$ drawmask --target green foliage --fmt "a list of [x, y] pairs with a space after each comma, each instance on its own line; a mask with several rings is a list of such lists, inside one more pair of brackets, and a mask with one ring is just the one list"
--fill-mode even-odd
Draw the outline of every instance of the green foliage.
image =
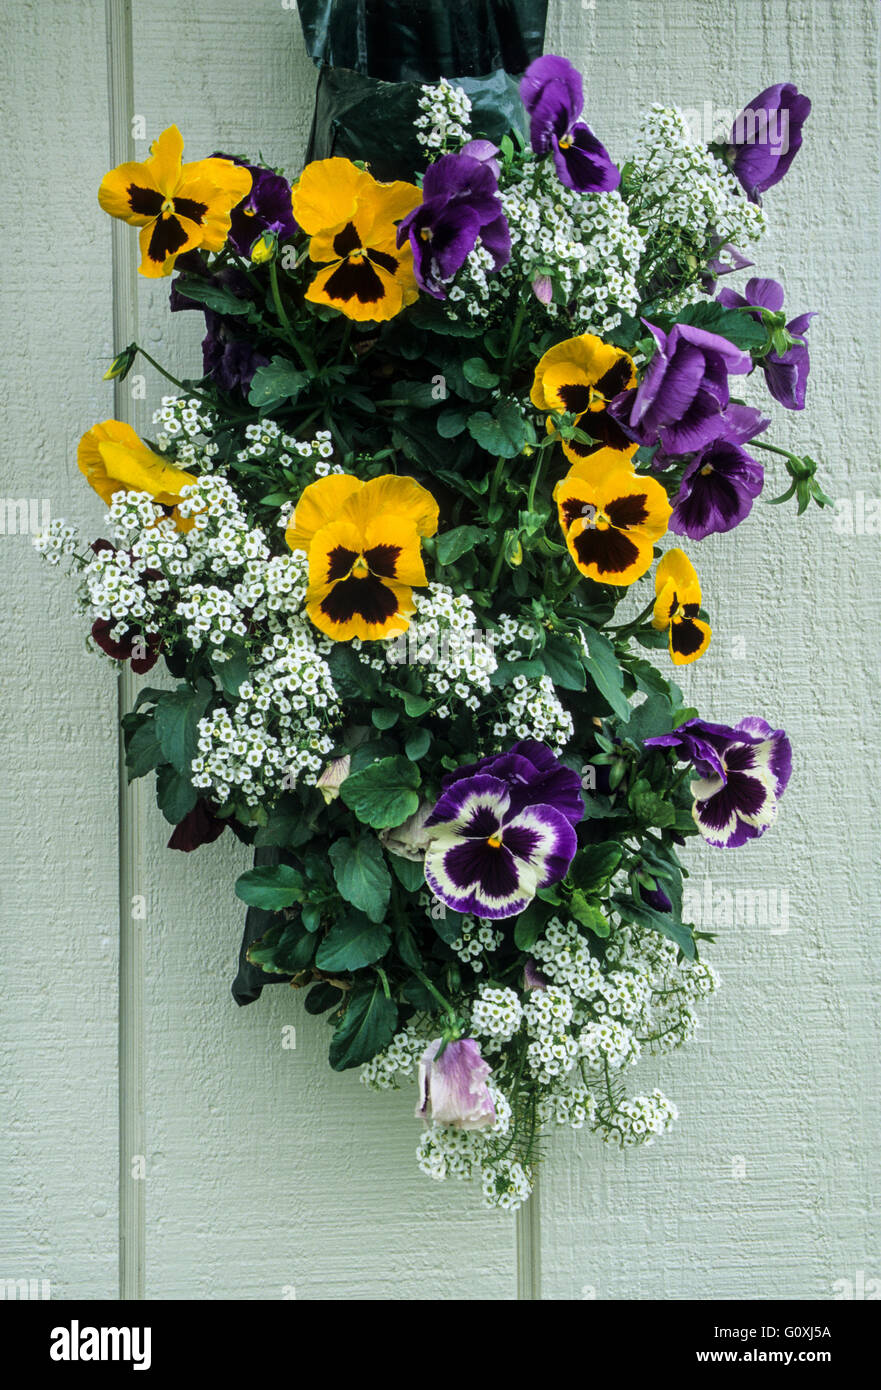
[[381, 828], [399, 825], [417, 810], [419, 802], [417, 790], [420, 784], [419, 771], [408, 758], [399, 756], [384, 758], [350, 775], [343, 783], [340, 790], [341, 798], [361, 822], [374, 828]]
[[385, 864], [381, 847], [373, 835], [362, 835], [357, 838], [337, 840], [330, 848], [329, 855], [337, 888], [342, 898], [366, 914], [371, 921], [377, 923], [383, 920], [388, 906], [391, 890], [391, 877]]
[[329, 1058], [331, 1067], [339, 1072], [366, 1063], [390, 1042], [397, 1027], [398, 1013], [396, 1003], [384, 993], [381, 980], [377, 977], [368, 978], [356, 984], [348, 996], [344, 1015], [337, 1025], [330, 1043]]

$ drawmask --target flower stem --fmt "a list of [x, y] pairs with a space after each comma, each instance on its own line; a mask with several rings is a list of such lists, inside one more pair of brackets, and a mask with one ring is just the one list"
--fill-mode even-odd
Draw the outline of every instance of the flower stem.
[[[134, 344], [139, 355], [146, 361], [163, 377], [189, 396], [193, 396], [206, 404], [213, 413], [217, 412], [218, 406], [216, 402], [196, 388], [186, 385], [168, 371], [142, 347], [138, 344]], [[239, 413], [234, 417], [239, 420], [252, 419], [251, 412], [246, 414]], [[223, 411], [228, 415], [230, 411]]]

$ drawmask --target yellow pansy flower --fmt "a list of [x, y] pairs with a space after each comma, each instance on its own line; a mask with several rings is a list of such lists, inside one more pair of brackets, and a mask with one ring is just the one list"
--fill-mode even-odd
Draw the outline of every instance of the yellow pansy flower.
[[126, 161], [104, 176], [97, 197], [104, 211], [142, 229], [139, 237], [141, 256], [140, 273], [153, 279], [169, 275], [178, 256], [197, 247], [216, 252], [224, 246], [230, 227], [230, 212], [251, 190], [251, 172], [227, 159], [213, 158], [182, 164], [183, 138], [175, 124], [166, 129], [150, 147], [150, 157], [142, 163]]
[[563, 442], [564, 453], [573, 463], [602, 446], [614, 449], [621, 457], [630, 458], [637, 448], [606, 409], [609, 401], [621, 392], [636, 386], [637, 378], [632, 359], [623, 350], [605, 343], [593, 334], [582, 334], [559, 343], [544, 354], [537, 365], [531, 393], [531, 401], [539, 410], [575, 414], [576, 426], [594, 441], [590, 446], [570, 439]]
[[291, 550], [305, 550], [310, 564], [305, 606], [312, 622], [333, 640], [374, 640], [406, 631], [414, 607], [411, 588], [427, 584], [421, 553], [421, 537], [435, 534], [439, 511], [431, 494], [412, 479], [388, 474], [365, 483], [351, 475], [330, 475], [306, 487], [285, 534]]
[[[181, 488], [196, 481], [195, 475], [176, 468], [147, 446], [128, 424], [110, 419], [95, 425], [85, 432], [79, 443], [77, 460], [79, 468], [88, 482], [109, 507], [115, 494], [121, 491], [136, 491], [149, 493], [158, 504], [176, 508], [181, 500]], [[190, 530], [193, 520], [174, 516], [179, 530]]]
[[396, 224], [421, 203], [422, 193], [415, 185], [401, 181], [382, 184], [344, 158], [333, 158], [308, 164], [292, 193], [292, 207], [297, 222], [310, 236], [309, 259], [326, 267], [318, 273], [304, 296], [311, 302], [330, 305], [351, 319], [362, 321], [386, 321], [419, 296], [408, 243], [399, 249], [396, 243]]
[[687, 664], [699, 658], [708, 648], [712, 633], [710, 626], [698, 618], [701, 605], [701, 588], [693, 565], [681, 549], [675, 548], [666, 553], [659, 562], [655, 576], [656, 599], [653, 618], [653, 627], [660, 631], [668, 630], [670, 655], [675, 665]]
[[665, 489], [657, 480], [635, 474], [617, 454], [618, 463], [592, 471], [589, 459], [575, 466], [554, 490], [559, 519], [571, 557], [582, 574], [600, 583], [625, 586], [640, 578], [651, 567], [654, 542], [666, 532], [672, 510]]

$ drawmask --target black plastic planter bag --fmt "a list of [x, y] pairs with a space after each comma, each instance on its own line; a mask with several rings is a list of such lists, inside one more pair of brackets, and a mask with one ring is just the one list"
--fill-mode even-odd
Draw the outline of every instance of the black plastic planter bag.
[[[421, 85], [444, 76], [464, 88], [472, 103], [472, 134], [498, 142], [510, 128], [526, 129], [518, 89], [518, 77], [543, 50], [547, 0], [297, 0], [307, 49], [320, 69], [307, 161], [337, 156], [368, 161], [375, 176], [381, 179], [410, 178], [426, 160], [413, 127]], [[267, 973], [248, 959], [248, 948], [283, 919], [283, 914], [253, 907], [248, 910], [233, 995], [240, 1006], [257, 1000], [265, 984], [290, 982], [291, 974]], [[255, 866], [297, 862], [296, 855], [275, 847], [255, 850]]]

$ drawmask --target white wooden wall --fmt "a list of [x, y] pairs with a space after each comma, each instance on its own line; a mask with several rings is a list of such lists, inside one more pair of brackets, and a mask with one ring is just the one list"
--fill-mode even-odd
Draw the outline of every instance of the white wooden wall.
[[[326, 1029], [281, 985], [242, 1011], [230, 999], [242, 914], [231, 887], [248, 854], [228, 837], [187, 857], [163, 849], [169, 828], [146, 795], [118, 806], [115, 676], [85, 653], [65, 581], [38, 561], [24, 536], [0, 536], [5, 626], [0, 651], [4, 942], [0, 1278], [50, 1278], [54, 1297], [114, 1297], [119, 1284], [119, 1220], [126, 1239], [122, 1294], [152, 1298], [510, 1298], [539, 1290], [543, 1298], [832, 1298], [836, 1282], [881, 1276], [878, 1230], [878, 816], [880, 536], [836, 534], [829, 516], [758, 506], [745, 527], [701, 546], [701, 570], [717, 633], [711, 655], [683, 676], [684, 691], [708, 718], [760, 713], [791, 732], [797, 763], [778, 829], [739, 853], [689, 850], [696, 881], [789, 893], [789, 931], [744, 922], [723, 931], [711, 955], [725, 981], [695, 1044], [642, 1071], [680, 1104], [680, 1125], [657, 1147], [621, 1157], [589, 1135], [555, 1135], [530, 1226], [484, 1210], [460, 1184], [432, 1185], [417, 1172], [411, 1094], [380, 1098], [326, 1068]], [[584, 70], [588, 119], [618, 156], [648, 102], [736, 108], [770, 82], [793, 79], [815, 102], [803, 150], [787, 180], [765, 199], [774, 224], [762, 250], [761, 273], [781, 275], [794, 313], [815, 307], [808, 411], [774, 421], [774, 438], [825, 459], [835, 494], [879, 497], [878, 14], [872, 0], [552, 0], [547, 49], [566, 54]], [[74, 469], [79, 432], [114, 409], [101, 374], [114, 346], [110, 225], [94, 198], [118, 124], [111, 130], [104, 0], [42, 5], [16, 0], [5, 23], [2, 395], [2, 494], [49, 499], [51, 510], [100, 531], [103, 510]], [[129, 85], [150, 137], [175, 120], [193, 158], [224, 147], [297, 170], [306, 144], [314, 84], [295, 13], [277, 0], [133, 0], [131, 61], [114, 38], [115, 97]], [[197, 317], [167, 315], [165, 289], [141, 281], [136, 312], [142, 342], [185, 375], [198, 369]], [[128, 941], [124, 998], [117, 992], [120, 902]], [[128, 898], [140, 891], [149, 903], [139, 936], [128, 917]], [[142, 1145], [147, 1177], [134, 1188], [132, 1143]], [[282, 1026], [297, 1024], [297, 1050], [282, 1048]], [[149, 410], [164, 388], [150, 378]]]

